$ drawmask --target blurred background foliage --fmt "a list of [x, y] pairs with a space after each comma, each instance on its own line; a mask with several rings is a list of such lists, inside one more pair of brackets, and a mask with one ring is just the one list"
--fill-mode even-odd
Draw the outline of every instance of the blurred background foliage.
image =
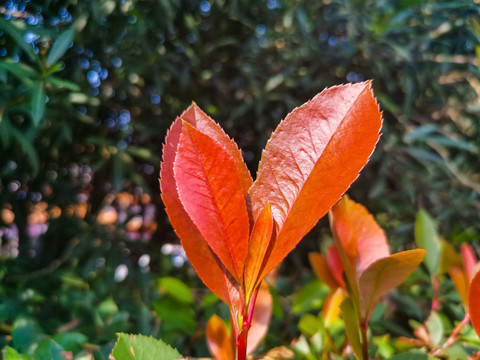
[[[164, 212], [158, 189], [158, 175], [163, 141], [169, 124], [193, 101], [218, 121], [242, 148], [246, 162], [254, 175], [263, 147], [271, 132], [287, 113], [327, 86], [371, 79], [384, 115], [383, 136], [371, 161], [350, 191], [352, 197], [366, 205], [388, 232], [395, 250], [412, 246], [416, 211], [424, 207], [438, 220], [440, 233], [455, 244], [478, 240], [480, 204], [480, 68], [480, 6], [473, 0], [445, 1], [421, 0], [325, 0], [321, 1], [129, 0], [10, 0], [0, 6], [0, 333], [0, 345], [10, 344], [24, 353], [41, 352], [52, 355], [62, 347], [82, 356], [95, 353], [96, 358], [106, 358], [118, 331], [153, 334], [180, 348], [184, 354], [206, 355], [203, 326], [213, 312], [228, 316], [225, 308], [202, 286], [188, 265]], [[317, 249], [328, 232], [324, 220], [287, 260], [277, 278], [273, 325], [264, 348], [289, 342], [299, 330], [289, 314], [298, 285], [313, 279], [305, 253]]]

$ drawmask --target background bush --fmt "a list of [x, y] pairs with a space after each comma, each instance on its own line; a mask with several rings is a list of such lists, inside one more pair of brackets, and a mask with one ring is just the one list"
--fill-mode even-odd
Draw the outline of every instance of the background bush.
[[[267, 137], [285, 115], [327, 86], [370, 79], [384, 113], [383, 135], [372, 160], [350, 191], [353, 198], [365, 204], [389, 233], [394, 250], [412, 246], [415, 212], [423, 206], [439, 221], [439, 232], [456, 244], [479, 239], [480, 185], [479, 143], [480, 43], [479, 5], [470, 0], [452, 1], [325, 0], [321, 1], [182, 1], [88, 0], [40, 1], [10, 0], [0, 7], [0, 257], [0, 320], [1, 342], [28, 353], [49, 335], [62, 345], [70, 335], [74, 353], [94, 351], [97, 357], [107, 356], [118, 330], [160, 336], [182, 349], [184, 354], [206, 355], [202, 324], [214, 311], [226, 313], [209, 295], [185, 261], [163, 209], [157, 184], [163, 139], [171, 122], [193, 101], [218, 121], [239, 144], [250, 169], [254, 174]], [[274, 321], [289, 325], [268, 335], [266, 347], [289, 342], [298, 331], [288, 312], [292, 297], [298, 290], [294, 281], [311, 277], [305, 251], [316, 250], [328, 231], [323, 221], [285, 262], [277, 284], [279, 296]], [[194, 290], [171, 320], [167, 310], [185, 284]], [[181, 279], [183, 283], [165, 280], [166, 275]]]

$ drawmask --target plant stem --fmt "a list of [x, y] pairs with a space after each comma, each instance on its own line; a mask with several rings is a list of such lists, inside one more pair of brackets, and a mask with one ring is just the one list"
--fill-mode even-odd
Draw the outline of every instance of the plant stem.
[[237, 360], [245, 360], [246, 358], [247, 348], [247, 344], [248, 326], [247, 328], [243, 327], [239, 335], [236, 340], [237, 350]]
[[361, 328], [362, 342], [362, 352], [363, 360], [368, 360], [369, 358], [369, 350], [367, 332], [368, 328], [368, 324], [361, 324]]

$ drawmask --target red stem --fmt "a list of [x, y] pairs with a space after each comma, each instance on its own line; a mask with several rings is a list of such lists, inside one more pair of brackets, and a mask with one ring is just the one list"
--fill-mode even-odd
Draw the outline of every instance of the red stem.
[[247, 339], [249, 326], [245, 326], [247, 325], [247, 320], [246, 318], [240, 331], [239, 335], [236, 339], [237, 351], [237, 360], [246, 360], [247, 348]]
[[246, 360], [247, 346], [248, 332], [250, 328], [252, 321], [254, 309], [255, 304], [258, 292], [258, 288], [254, 293], [251, 299], [246, 312], [246, 314], [244, 309], [243, 322], [241, 329], [239, 330], [239, 334], [236, 334], [237, 356], [237, 360]]

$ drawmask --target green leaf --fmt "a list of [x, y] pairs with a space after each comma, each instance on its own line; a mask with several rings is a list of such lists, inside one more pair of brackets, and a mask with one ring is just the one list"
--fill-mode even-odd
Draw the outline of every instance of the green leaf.
[[51, 66], [59, 60], [65, 53], [69, 47], [72, 41], [75, 34], [75, 30], [73, 26], [69, 28], [58, 36], [58, 37], [54, 42], [51, 48], [46, 57], [46, 64]]
[[394, 356], [389, 359], [391, 360], [428, 360], [428, 355], [424, 352], [420, 350], [411, 350]]
[[50, 339], [45, 339], [47, 340], [42, 341], [39, 345], [35, 350], [33, 355], [35, 360], [65, 360], [65, 357], [63, 357], [62, 353], [64, 350], [59, 344], [54, 341]]
[[171, 277], [163, 277], [158, 280], [158, 284], [160, 291], [168, 293], [172, 297], [178, 301], [182, 303], [189, 304], [193, 304], [193, 297], [191, 293], [190, 288], [178, 279]]
[[163, 320], [163, 324], [166, 329], [173, 331], [181, 331], [189, 334], [193, 334], [197, 328], [197, 324], [193, 308], [189, 305], [177, 302], [178, 300], [168, 297], [164, 297], [153, 302], [153, 306], [158, 316]]
[[328, 287], [319, 280], [315, 279], [305, 285], [298, 294], [294, 300], [292, 306], [292, 313], [297, 314], [304, 313], [313, 310], [320, 309], [323, 303], [323, 299], [325, 298], [329, 291]]
[[6, 346], [2, 351], [4, 360], [27, 360], [31, 359], [31, 357], [27, 355], [24, 355], [20, 354], [14, 349], [8, 346]]
[[43, 82], [38, 82], [33, 89], [31, 107], [32, 105], [31, 113], [33, 122], [36, 127], [43, 118], [44, 113], [45, 109], [45, 104], [46, 96]]
[[434, 220], [431, 217], [425, 210], [420, 210], [417, 215], [415, 226], [415, 239], [417, 246], [426, 250], [426, 254], [424, 258], [424, 262], [430, 274], [437, 274], [439, 266], [440, 253], [441, 249], [441, 244], [437, 234]]
[[12, 25], [14, 21], [7, 21], [0, 17], [0, 29], [4, 31], [12, 37], [17, 45], [25, 52], [32, 61], [39, 61], [33, 49], [32, 45], [28, 43], [25, 39], [23, 34], [16, 26]]
[[113, 299], [111, 298], [107, 298], [99, 304], [98, 308], [98, 312], [103, 321], [110, 317], [116, 314], [119, 310], [117, 305]]
[[346, 334], [355, 355], [359, 360], [363, 360], [362, 346], [361, 344], [360, 329], [358, 313], [355, 309], [354, 305], [351, 299], [347, 297], [342, 303], [340, 307], [341, 307], [342, 317], [345, 323], [345, 328]]
[[12, 136], [19, 144], [19, 148], [26, 154], [32, 168], [32, 173], [35, 177], [39, 170], [39, 160], [37, 152], [35, 148], [29, 140], [15, 127], [11, 126], [10, 128], [10, 132]]
[[51, 76], [47, 78], [48, 82], [56, 87], [74, 91], [80, 91], [80, 87], [76, 84], [72, 82], [59, 78]]
[[323, 329], [323, 325], [322, 321], [318, 317], [313, 315], [314, 314], [307, 313], [301, 318], [298, 324], [298, 326], [301, 332], [307, 336], [311, 337], [312, 336], [317, 333]]
[[83, 334], [75, 332], [67, 332], [63, 333], [58, 333], [51, 338], [62, 347], [66, 351], [70, 351], [74, 353], [77, 353], [81, 351], [84, 344], [88, 343], [88, 337]]
[[177, 360], [182, 358], [178, 351], [160, 340], [154, 339], [155, 338], [141, 335], [132, 335], [120, 333], [116, 344], [112, 352], [113, 358], [116, 360], [156, 360], [160, 359], [165, 360]]
[[274, 317], [276, 317], [280, 319], [284, 319], [285, 315], [281, 301], [278, 293], [276, 288], [272, 286], [269, 286], [271, 295], [272, 295], [273, 305], [272, 313]]
[[444, 331], [444, 329], [442, 321], [438, 313], [436, 312], [432, 312], [427, 320], [426, 324], [432, 339], [433, 344], [435, 345], [439, 345], [442, 340]]
[[14, 322], [12, 332], [12, 340], [14, 347], [23, 353], [31, 354], [38, 344], [44, 337], [42, 331], [36, 322], [32, 319], [20, 318]]
[[31, 83], [31, 79], [35, 78], [39, 78], [40, 75], [31, 67], [23, 63], [19, 62], [17, 63], [10, 59], [5, 60], [0, 62], [0, 68], [16, 76], [22, 81], [26, 83]]

